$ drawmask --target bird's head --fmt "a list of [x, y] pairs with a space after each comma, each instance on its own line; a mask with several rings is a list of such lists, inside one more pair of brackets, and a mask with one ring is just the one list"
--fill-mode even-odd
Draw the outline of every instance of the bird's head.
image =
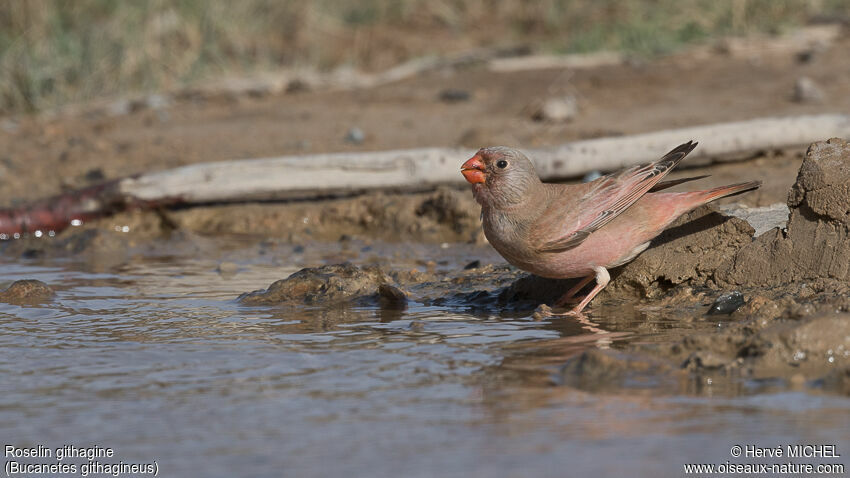
[[471, 158], [462, 165], [461, 172], [466, 180], [472, 184], [476, 200], [483, 205], [494, 206], [509, 206], [522, 202], [526, 197], [532, 188], [541, 183], [537, 174], [530, 160], [521, 152], [511, 148], [498, 146], [494, 147], [482, 148]]

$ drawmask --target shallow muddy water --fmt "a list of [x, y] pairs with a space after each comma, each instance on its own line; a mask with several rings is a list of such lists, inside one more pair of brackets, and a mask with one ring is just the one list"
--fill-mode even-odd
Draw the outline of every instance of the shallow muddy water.
[[[355, 262], [383, 261], [395, 268], [423, 268], [436, 251], [413, 246], [372, 257], [367, 253], [350, 254], [333, 244], [314, 254], [298, 249], [261, 254], [256, 247], [235, 248], [210, 256], [193, 251], [151, 254], [97, 264], [67, 260], [0, 262], [0, 288], [17, 279], [39, 279], [57, 291], [48, 303], [20, 306], [0, 303], [0, 418], [4, 443], [19, 446], [97, 445], [115, 449], [114, 463], [157, 463], [161, 476], [682, 476], [684, 463], [761, 463], [762, 459], [731, 457], [733, 445], [835, 444], [843, 458], [826, 461], [845, 464], [850, 456], [850, 400], [840, 396], [763, 386], [713, 392], [709, 383], [671, 394], [644, 383], [590, 393], [560, 383], [558, 369], [569, 358], [589, 348], [671, 340], [695, 329], [718, 327], [717, 319], [699, 317], [683, 322], [648, 317], [628, 307], [604, 306], [586, 325], [568, 317], [535, 321], [529, 313], [500, 314], [495, 310], [411, 304], [403, 312], [372, 307], [284, 309], [242, 306], [234, 300], [240, 293], [264, 287], [304, 266], [335, 262], [348, 255]], [[447, 261], [431, 265], [438, 271], [462, 268], [468, 259], [497, 260], [484, 250], [451, 245], [442, 249]]]

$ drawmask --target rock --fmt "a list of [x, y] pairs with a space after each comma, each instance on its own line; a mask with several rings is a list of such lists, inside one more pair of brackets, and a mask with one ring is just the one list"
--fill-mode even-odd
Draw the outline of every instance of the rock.
[[601, 177], [602, 177], [602, 173], [599, 171], [591, 171], [583, 176], [581, 181], [585, 183], [593, 181]]
[[17, 304], [37, 302], [43, 302], [49, 300], [54, 294], [53, 290], [43, 282], [38, 280], [19, 280], [14, 282], [6, 289], [0, 292], [0, 302], [4, 302], [12, 304]]
[[710, 307], [707, 313], [708, 315], [723, 314], [730, 314], [745, 304], [744, 295], [738, 291], [732, 291], [718, 297]]
[[345, 137], [345, 141], [357, 145], [359, 145], [363, 143], [365, 139], [365, 135], [363, 131], [356, 127], [351, 127], [348, 131]]
[[13, 134], [17, 133], [19, 130], [19, 123], [11, 118], [3, 118], [0, 122], [0, 129], [8, 133]]
[[401, 310], [407, 307], [407, 294], [396, 286], [384, 283], [379, 285], [378, 289], [379, 303], [382, 308], [387, 309]]
[[470, 270], [480, 268], [481, 264], [480, 260], [475, 260], [470, 262], [464, 266], [464, 270]]
[[83, 177], [84, 180], [89, 183], [93, 183], [100, 182], [104, 181], [106, 177], [104, 171], [100, 168], [92, 168], [85, 173]]
[[406, 294], [390, 283], [391, 279], [376, 266], [360, 267], [348, 263], [311, 268], [304, 268], [285, 279], [274, 282], [266, 289], [240, 295], [237, 300], [245, 305], [327, 305], [362, 302], [371, 303], [380, 303], [396, 307], [406, 302]]
[[825, 95], [820, 87], [809, 77], [799, 77], [795, 84], [792, 97], [793, 101], [802, 103], [807, 102], [820, 102], [825, 99]]
[[575, 96], [569, 95], [568, 96], [556, 97], [545, 100], [539, 108], [532, 114], [532, 119], [539, 121], [554, 122], [567, 122], [572, 120], [578, 114], [578, 103]]
[[289, 94], [305, 92], [309, 91], [313, 88], [310, 82], [303, 78], [294, 78], [287, 83], [285, 89], [285, 93]]
[[777, 203], [769, 206], [753, 208], [737, 204], [723, 205], [717, 206], [718, 210], [727, 215], [740, 218], [746, 221], [754, 228], [754, 232], [753, 236], [757, 237], [774, 228], [784, 229], [786, 228], [790, 211], [787, 205], [783, 203]]
[[467, 101], [471, 98], [471, 94], [467, 91], [462, 89], [452, 88], [448, 88], [441, 91], [438, 96], [439, 100], [445, 102], [450, 103], [454, 103], [458, 102]]
[[160, 110], [168, 107], [172, 104], [172, 100], [169, 96], [161, 94], [151, 94], [146, 96], [144, 100], [146, 107], [152, 110]]
[[132, 100], [126, 99], [120, 99], [112, 102], [106, 106], [106, 113], [110, 116], [124, 116], [130, 114], [133, 110]]

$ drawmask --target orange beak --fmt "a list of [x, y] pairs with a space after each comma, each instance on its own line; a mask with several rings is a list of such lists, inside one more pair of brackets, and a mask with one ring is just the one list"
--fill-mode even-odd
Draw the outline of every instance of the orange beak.
[[464, 163], [461, 168], [461, 172], [467, 181], [472, 184], [478, 184], [486, 182], [485, 170], [485, 166], [480, 156], [477, 154]]

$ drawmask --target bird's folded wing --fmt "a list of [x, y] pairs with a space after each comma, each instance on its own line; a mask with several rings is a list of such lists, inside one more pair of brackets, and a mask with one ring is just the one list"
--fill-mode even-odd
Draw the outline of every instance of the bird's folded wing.
[[615, 174], [602, 177], [591, 183], [592, 187], [577, 203], [567, 206], [567, 200], [554, 199], [543, 217], [551, 218], [550, 222], [543, 224], [531, 234], [532, 243], [539, 252], [559, 252], [577, 247], [592, 233], [607, 224], [627, 209], [651, 189], [697, 145], [693, 141], [678, 146], [658, 161], [647, 165], [634, 167]]

